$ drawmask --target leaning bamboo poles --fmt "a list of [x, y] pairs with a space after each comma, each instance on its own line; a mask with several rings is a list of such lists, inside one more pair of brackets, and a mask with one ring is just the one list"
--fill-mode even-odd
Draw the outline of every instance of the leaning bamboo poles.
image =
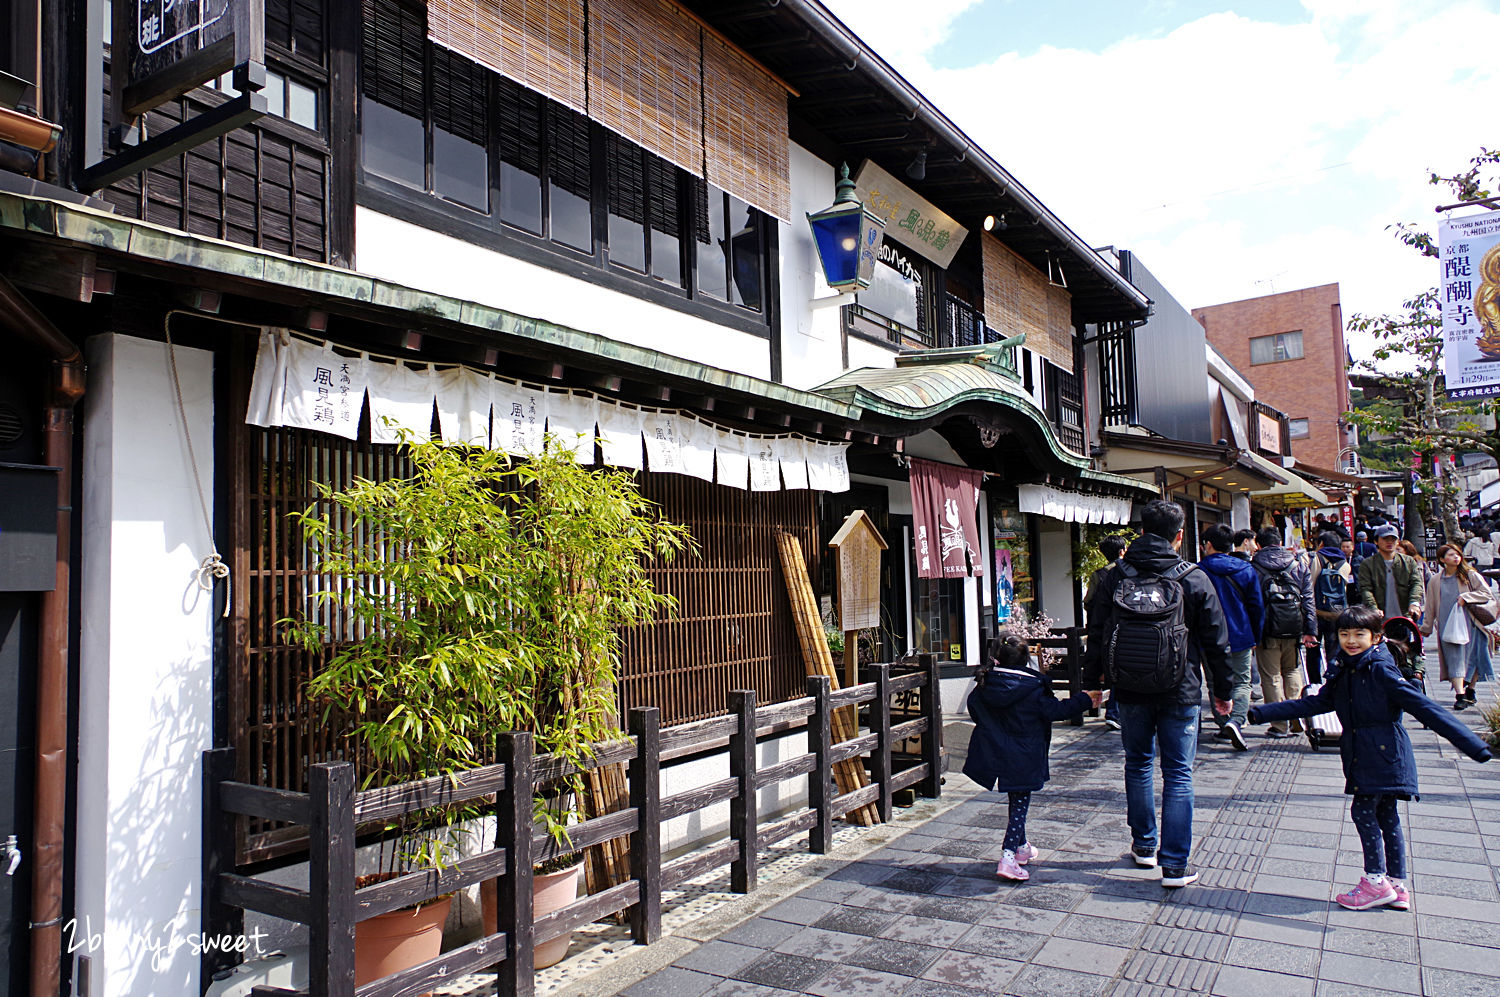
[[[780, 559], [808, 676], [827, 676], [833, 689], [840, 689], [840, 683], [811, 586], [801, 546], [795, 535], [778, 531], [777, 537]], [[868, 785], [866, 772], [857, 759], [847, 759], [836, 764], [833, 773], [840, 796]], [[835, 742], [851, 741], [858, 736], [857, 707], [850, 706], [834, 710], [832, 716], [832, 735]], [[873, 804], [867, 804], [850, 812], [845, 819], [863, 826], [873, 826], [879, 823], [878, 812]]]

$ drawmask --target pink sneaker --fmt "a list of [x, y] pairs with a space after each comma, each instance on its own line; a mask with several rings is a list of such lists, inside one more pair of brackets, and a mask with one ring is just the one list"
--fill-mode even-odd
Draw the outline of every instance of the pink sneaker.
[[1016, 852], [1016, 860], [1018, 864], [1024, 866], [1037, 857], [1040, 852], [1028, 842], [1022, 845]]
[[1390, 908], [1403, 911], [1410, 909], [1410, 895], [1404, 886], [1398, 883], [1390, 882], [1395, 894], [1395, 898], [1386, 904]]
[[1398, 894], [1388, 881], [1378, 885], [1371, 883], [1367, 877], [1361, 877], [1359, 883], [1349, 891], [1336, 897], [1336, 901], [1343, 907], [1353, 910], [1364, 910], [1388, 904], [1398, 899]]
[[1006, 850], [996, 868], [996, 874], [999, 878], [1022, 882], [1029, 880], [1030, 874], [1018, 861], [1017, 856], [1014, 852]]

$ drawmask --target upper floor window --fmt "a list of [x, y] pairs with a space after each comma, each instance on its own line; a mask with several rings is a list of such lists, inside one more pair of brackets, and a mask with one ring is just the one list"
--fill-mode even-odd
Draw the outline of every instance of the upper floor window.
[[1288, 421], [1289, 436], [1293, 439], [1307, 438], [1310, 434], [1309, 425], [1309, 420], [1306, 418], [1293, 418]]
[[1302, 331], [1290, 332], [1250, 338], [1250, 361], [1252, 365], [1299, 359], [1304, 357]]
[[[513, 249], [517, 239], [545, 252], [536, 258], [573, 272], [578, 262], [590, 262], [608, 274], [640, 281], [667, 294], [765, 321], [765, 292], [771, 243], [765, 214], [558, 102], [428, 41], [423, 10], [391, 0], [366, 0], [360, 128], [365, 177], [399, 211], [436, 209], [466, 223], [465, 237]], [[401, 187], [431, 196], [423, 205], [392, 196]]]

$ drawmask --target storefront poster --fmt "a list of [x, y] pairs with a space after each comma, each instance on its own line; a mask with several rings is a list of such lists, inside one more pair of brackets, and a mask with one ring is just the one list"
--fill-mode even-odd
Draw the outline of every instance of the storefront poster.
[[995, 618], [997, 623], [1007, 623], [1011, 618], [1015, 592], [1011, 551], [1002, 547], [997, 547], [995, 551], [996, 592]]
[[1447, 394], [1450, 398], [1479, 398], [1500, 395], [1500, 218], [1490, 213], [1445, 221], [1439, 228], [1440, 277], [1439, 302], [1442, 312], [1444, 368]]

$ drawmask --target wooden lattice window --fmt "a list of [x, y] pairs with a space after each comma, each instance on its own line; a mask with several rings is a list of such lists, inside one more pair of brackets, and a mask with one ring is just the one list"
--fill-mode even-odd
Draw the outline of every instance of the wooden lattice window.
[[781, 702], [805, 694], [805, 670], [777, 553], [776, 532], [783, 529], [799, 537], [812, 579], [818, 578], [821, 551], [817, 541], [816, 494], [809, 491], [747, 492], [675, 474], [642, 475], [642, 494], [661, 505], [667, 518], [687, 525], [700, 548], [700, 557], [679, 557], [668, 566], [652, 568], [653, 583], [679, 600], [679, 610], [673, 618], [627, 632], [622, 674], [622, 706], [656, 705], [661, 709], [663, 724], [682, 723], [726, 712], [728, 691], [754, 688], [761, 703]]
[[[660, 504], [666, 517], [687, 524], [703, 553], [649, 569], [658, 588], [678, 596], [681, 608], [675, 618], [627, 632], [621, 684], [621, 707], [657, 705], [664, 723], [684, 722], [725, 712], [728, 691], [753, 687], [764, 704], [803, 695], [805, 673], [777, 557], [775, 531], [787, 528], [801, 539], [813, 578], [819, 577], [815, 494], [808, 491], [750, 493], [673, 474], [640, 474], [642, 493]], [[337, 722], [325, 724], [321, 709], [306, 698], [305, 685], [328, 658], [285, 643], [278, 621], [312, 613], [338, 637], [352, 637], [312, 596], [331, 581], [311, 568], [306, 545], [291, 514], [307, 508], [316, 498], [313, 481], [343, 489], [358, 476], [378, 481], [411, 473], [397, 447], [350, 441], [305, 430], [243, 426], [242, 469], [235, 486], [241, 544], [235, 556], [235, 635], [229, 678], [230, 739], [235, 749], [238, 780], [305, 793], [310, 765], [348, 756]], [[251, 862], [293, 853], [305, 848], [305, 829], [249, 821], [240, 826], [238, 861]]]

